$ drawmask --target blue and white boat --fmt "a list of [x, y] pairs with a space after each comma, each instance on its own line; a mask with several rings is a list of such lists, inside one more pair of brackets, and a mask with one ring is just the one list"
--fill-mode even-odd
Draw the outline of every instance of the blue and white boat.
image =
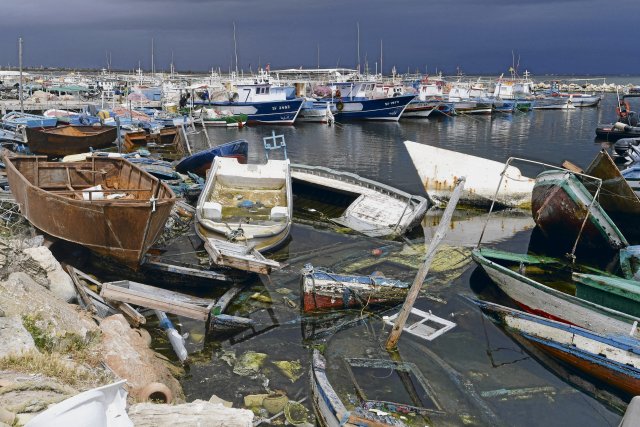
[[15, 129], [19, 126], [30, 127], [55, 127], [57, 124], [57, 117], [47, 117], [40, 115], [35, 115], [14, 111], [6, 114], [2, 117], [2, 122], [4, 126], [11, 129]]
[[207, 171], [216, 157], [229, 157], [236, 158], [240, 164], [246, 164], [248, 156], [248, 143], [245, 139], [240, 139], [204, 150], [182, 159], [175, 167], [176, 171], [184, 174], [191, 172], [203, 177], [205, 177]]
[[332, 112], [336, 121], [363, 120], [375, 120], [398, 121], [409, 103], [416, 97], [412, 94], [378, 98], [372, 96], [376, 86], [376, 82], [359, 81], [355, 82], [347, 82], [333, 83], [329, 85], [332, 90], [333, 97], [320, 99], [312, 103], [311, 108], [319, 110], [326, 110], [327, 106], [335, 105], [335, 113]]
[[291, 86], [279, 86], [271, 84], [267, 73], [261, 71], [258, 76], [250, 81], [236, 82], [234, 85], [237, 90], [231, 93], [228, 100], [193, 100], [193, 106], [199, 105], [227, 111], [233, 114], [244, 114], [248, 116], [247, 124], [279, 124], [290, 125], [294, 123], [301, 109], [304, 99], [295, 97], [295, 88]]

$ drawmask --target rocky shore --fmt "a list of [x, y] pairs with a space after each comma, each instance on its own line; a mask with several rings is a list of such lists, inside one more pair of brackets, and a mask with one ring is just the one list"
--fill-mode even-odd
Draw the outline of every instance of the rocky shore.
[[71, 278], [46, 246], [42, 236], [37, 236], [31, 228], [18, 235], [0, 235], [0, 427], [24, 425], [38, 413], [78, 393], [125, 379], [128, 396], [128, 413], [134, 425], [173, 426], [201, 425], [216, 426], [251, 426], [254, 415], [250, 410], [230, 408], [214, 396], [209, 402], [199, 400], [188, 404], [177, 377], [181, 374], [181, 368], [150, 348], [151, 338], [146, 330], [132, 327], [121, 313], [101, 318], [81, 308], [77, 303], [76, 288]]

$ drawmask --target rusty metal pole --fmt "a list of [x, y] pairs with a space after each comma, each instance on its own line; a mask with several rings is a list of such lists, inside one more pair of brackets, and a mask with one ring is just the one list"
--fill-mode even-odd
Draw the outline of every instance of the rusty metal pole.
[[437, 248], [447, 233], [450, 221], [463, 189], [466, 178], [462, 177], [458, 181], [445, 210], [438, 227], [429, 245], [424, 261], [415, 277], [411, 287], [396, 320], [386, 343], [386, 349], [390, 351], [394, 350], [400, 337], [401, 333], [428, 272], [431, 264], [437, 251]]

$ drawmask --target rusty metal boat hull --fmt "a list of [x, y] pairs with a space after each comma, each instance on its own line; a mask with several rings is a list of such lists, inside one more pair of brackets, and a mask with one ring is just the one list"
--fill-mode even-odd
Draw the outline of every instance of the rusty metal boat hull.
[[[54, 237], [82, 245], [99, 254], [111, 257], [131, 267], [139, 265], [146, 252], [159, 236], [176, 200], [174, 193], [168, 186], [133, 164], [121, 158], [94, 157], [82, 162], [65, 163], [48, 162], [42, 157], [21, 156], [17, 157], [5, 157], [10, 188], [23, 214], [33, 226]], [[91, 190], [101, 184], [102, 190]], [[106, 198], [115, 195], [122, 198]]]
[[[622, 233], [611, 219], [576, 176], [571, 172], [559, 170], [552, 170], [541, 173], [536, 179], [532, 194], [531, 204], [534, 221], [546, 236], [566, 245], [566, 250], [570, 252], [573, 244], [579, 235], [579, 245], [586, 248], [597, 249], [609, 248], [615, 250], [628, 246], [628, 242]], [[588, 213], [589, 217], [583, 226], [584, 219]], [[589, 212], [589, 207], [593, 203]]]
[[32, 153], [53, 156], [63, 156], [88, 152], [92, 149], [106, 148], [112, 146], [117, 136], [117, 128], [106, 126], [101, 127], [87, 126], [62, 126], [55, 128], [27, 128], [27, 136], [29, 148]]

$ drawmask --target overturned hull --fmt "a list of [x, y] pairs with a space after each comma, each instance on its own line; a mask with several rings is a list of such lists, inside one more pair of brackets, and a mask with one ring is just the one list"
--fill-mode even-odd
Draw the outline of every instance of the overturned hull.
[[498, 162], [410, 141], [405, 141], [405, 145], [426, 191], [433, 200], [443, 203], [448, 200], [456, 184], [457, 179], [464, 176], [466, 180], [464, 190], [459, 202], [463, 204], [484, 207], [489, 207], [500, 184], [499, 190], [496, 197], [496, 203], [503, 206], [526, 208], [530, 206], [534, 180], [523, 176], [518, 168], [508, 166], [501, 183], [501, 175], [505, 168], [504, 164]]

